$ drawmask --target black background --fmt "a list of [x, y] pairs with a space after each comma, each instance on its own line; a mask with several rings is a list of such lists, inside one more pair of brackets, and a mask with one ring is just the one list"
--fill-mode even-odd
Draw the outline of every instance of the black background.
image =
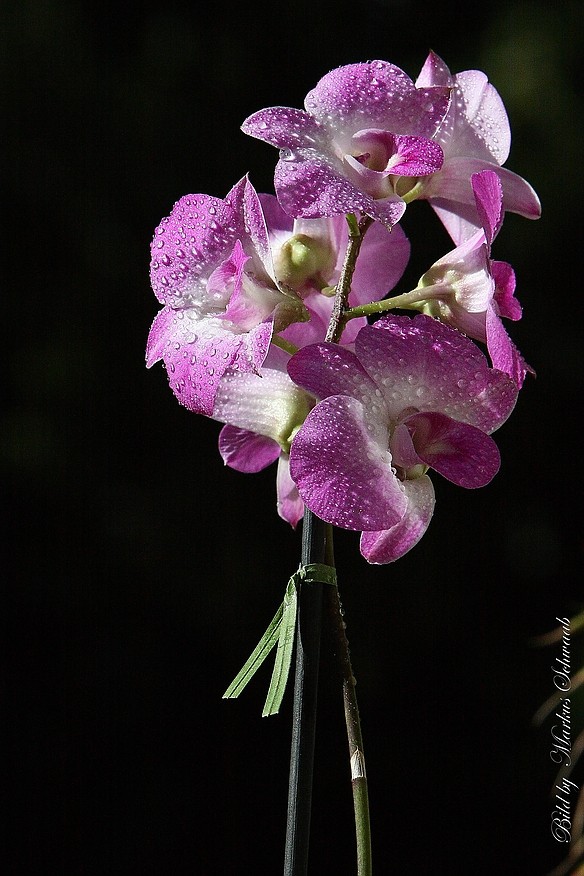
[[[453, 70], [483, 69], [505, 100], [514, 136], [508, 167], [528, 178], [541, 196], [544, 216], [537, 224], [508, 214], [493, 255], [514, 264], [524, 316], [510, 331], [538, 377], [527, 380], [515, 412], [496, 437], [504, 463], [488, 488], [468, 493], [435, 478], [438, 505], [429, 531], [417, 548], [392, 567], [369, 567], [359, 556], [357, 535], [338, 531], [335, 550], [362, 715], [371, 795], [375, 873], [545, 875], [567, 851], [550, 836], [551, 718], [535, 728], [531, 716], [553, 690], [550, 667], [555, 647], [535, 648], [530, 641], [582, 607], [581, 457], [582, 327], [582, 179], [581, 4], [530, 2], [420, 6], [403, 2], [246, 4], [59, 2], [2, 3], [4, 45], [0, 60], [3, 106], [2, 213], [3, 395], [0, 459], [3, 476], [3, 716], [10, 740], [2, 749], [6, 769], [5, 870], [9, 874], [271, 876], [282, 871], [290, 729], [290, 695], [278, 717], [260, 718], [270, 670], [267, 665], [237, 702], [220, 696], [270, 620], [299, 561], [300, 537], [276, 516], [273, 470], [249, 477], [224, 468], [216, 449], [219, 425], [189, 413], [175, 402], [162, 368], [144, 369], [144, 341], [158, 306], [148, 284], [149, 244], [154, 228], [184, 193], [223, 195], [247, 171], [259, 191], [271, 191], [276, 150], [242, 134], [238, 126], [252, 111], [275, 104], [297, 106], [325, 72], [341, 64], [376, 58], [393, 61], [415, 78], [431, 47]], [[310, 874], [354, 874], [351, 796], [341, 702], [326, 649], [322, 663]], [[414, 250], [403, 290], [451, 246], [428, 206], [415, 204], [403, 220]], [[573, 739], [584, 727], [584, 700], [573, 694]], [[584, 663], [584, 644], [574, 639], [574, 667]]]

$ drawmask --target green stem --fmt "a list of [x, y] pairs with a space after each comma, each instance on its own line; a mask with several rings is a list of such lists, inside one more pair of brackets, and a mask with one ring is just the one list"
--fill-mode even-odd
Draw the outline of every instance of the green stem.
[[433, 296], [429, 293], [429, 288], [418, 288], [409, 292], [400, 295], [363, 305], [347, 309], [344, 313], [343, 318], [343, 327], [346, 322], [351, 319], [386, 312], [396, 308], [404, 308], [402, 309], [414, 308], [419, 302], [427, 300]]
[[345, 324], [345, 315], [353, 275], [364, 235], [373, 220], [367, 216], [362, 216], [358, 223], [353, 214], [347, 214], [347, 220], [349, 227], [349, 239], [346, 253], [338, 284], [330, 320], [325, 341], [338, 343]]
[[[372, 854], [368, 786], [365, 767], [364, 749], [356, 691], [356, 680], [353, 674], [345, 623], [337, 586], [326, 589], [330, 619], [337, 648], [337, 656], [342, 677], [344, 710], [349, 750], [355, 823], [357, 858], [357, 876], [372, 876]], [[334, 567], [332, 527], [329, 526], [326, 541], [326, 564]]]
[[276, 346], [287, 352], [291, 355], [293, 355], [298, 351], [298, 347], [276, 334], [272, 336], [271, 342]]

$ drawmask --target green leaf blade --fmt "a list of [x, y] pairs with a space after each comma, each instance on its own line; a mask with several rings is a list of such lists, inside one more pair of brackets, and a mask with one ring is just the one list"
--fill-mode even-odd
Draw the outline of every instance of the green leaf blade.
[[237, 698], [260, 667], [278, 641], [280, 633], [280, 629], [284, 607], [282, 604], [256, 647], [240, 671], [228, 687], [222, 698]]

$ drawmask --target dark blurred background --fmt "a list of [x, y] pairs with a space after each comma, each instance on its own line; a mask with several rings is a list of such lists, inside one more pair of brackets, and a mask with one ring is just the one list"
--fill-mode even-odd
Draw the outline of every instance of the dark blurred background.
[[[3, 720], [9, 736], [1, 751], [5, 769], [4, 870], [7, 874], [269, 876], [282, 872], [290, 732], [290, 694], [277, 718], [260, 718], [270, 670], [267, 664], [237, 702], [220, 697], [269, 622], [299, 561], [300, 537], [276, 516], [274, 471], [248, 476], [224, 468], [216, 449], [219, 425], [189, 413], [175, 402], [162, 367], [144, 369], [144, 342], [158, 306], [148, 283], [149, 245], [154, 228], [183, 193], [223, 195], [247, 171], [259, 191], [271, 191], [276, 150], [242, 134], [238, 126], [249, 113], [273, 103], [300, 107], [307, 91], [335, 65], [376, 58], [390, 60], [415, 77], [432, 48], [453, 70], [483, 69], [504, 99], [514, 139], [507, 166], [532, 182], [544, 206], [538, 223], [508, 215], [493, 255], [514, 264], [524, 316], [510, 331], [538, 377], [527, 380], [514, 415], [496, 436], [503, 460], [500, 475], [483, 491], [465, 492], [435, 478], [438, 503], [430, 530], [416, 549], [394, 566], [373, 568], [360, 559], [356, 534], [337, 532], [339, 580], [358, 688], [370, 782], [376, 874], [524, 874], [545, 876], [567, 851], [551, 837], [551, 718], [533, 727], [532, 715], [553, 690], [550, 666], [558, 647], [535, 648], [530, 640], [583, 608], [581, 503], [582, 251], [582, 3], [410, 4], [380, 0], [364, 3], [215, 4], [21, 0], [2, 3], [2, 161], [4, 353], [0, 462], [3, 476]], [[326, 646], [322, 664], [310, 874], [354, 874], [352, 808], [341, 699]], [[415, 204], [403, 220], [414, 247], [407, 279], [413, 282], [451, 246], [427, 204]], [[573, 740], [584, 727], [584, 697], [573, 694]], [[584, 644], [573, 639], [574, 668], [584, 664]], [[584, 785], [584, 768], [572, 776]]]

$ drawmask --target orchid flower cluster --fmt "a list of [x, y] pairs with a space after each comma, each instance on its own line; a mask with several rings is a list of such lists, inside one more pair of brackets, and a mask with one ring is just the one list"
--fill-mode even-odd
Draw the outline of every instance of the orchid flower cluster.
[[[222, 199], [201, 193], [182, 196], [156, 229], [151, 247], [151, 284], [162, 307], [151, 326], [147, 346], [147, 367], [162, 360], [175, 396], [187, 409], [222, 423], [218, 449], [226, 465], [251, 474], [277, 462], [277, 512], [294, 528], [307, 508], [326, 523], [361, 533], [360, 552], [371, 563], [391, 563], [409, 551], [427, 530], [436, 499], [429, 469], [465, 489], [485, 486], [499, 470], [500, 456], [492, 435], [509, 417], [527, 374], [533, 372], [511, 340], [503, 323], [521, 318], [512, 266], [492, 258], [492, 249], [507, 210], [535, 220], [540, 214], [539, 198], [526, 180], [504, 167], [510, 149], [510, 128], [502, 100], [483, 72], [471, 70], [453, 75], [436, 53], [430, 53], [414, 83], [402, 69], [385, 61], [348, 64], [326, 74], [306, 97], [303, 110], [278, 106], [259, 110], [243, 122], [243, 132], [280, 149], [274, 177], [275, 195], [258, 193], [246, 175]], [[393, 294], [410, 258], [410, 244], [399, 222], [416, 201], [427, 201], [453, 241], [451, 250], [427, 269], [415, 289]]]

